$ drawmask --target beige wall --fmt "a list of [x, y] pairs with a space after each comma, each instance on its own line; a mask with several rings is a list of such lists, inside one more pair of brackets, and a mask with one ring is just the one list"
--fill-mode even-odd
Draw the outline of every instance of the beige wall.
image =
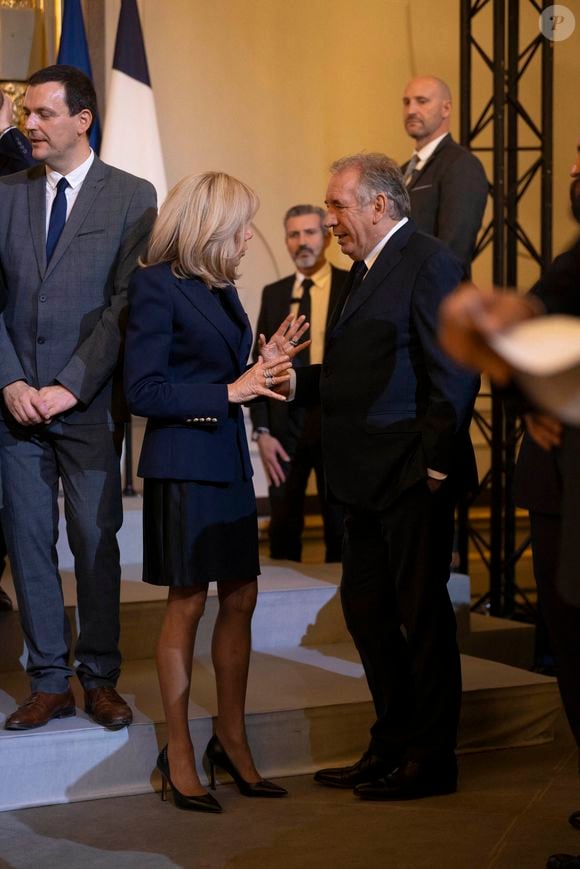
[[[419, 73], [433, 73], [448, 81], [457, 101], [451, 130], [458, 139], [459, 107], [459, 0], [358, 0], [298, 0], [138, 0], [156, 101], [169, 185], [188, 173], [211, 168], [232, 172], [255, 187], [263, 203], [256, 219], [257, 234], [244, 261], [240, 292], [253, 322], [257, 315], [261, 286], [292, 270], [283, 242], [281, 218], [287, 206], [302, 201], [323, 202], [329, 162], [354, 150], [383, 150], [402, 162], [410, 153], [412, 145], [401, 127], [401, 94], [407, 79]], [[575, 35], [555, 45], [554, 162], [554, 253], [560, 252], [573, 237], [575, 227], [568, 214], [568, 174], [580, 125], [580, 100], [577, 95], [580, 78], [580, 0], [566, 0], [579, 21]], [[540, 68], [537, 58], [522, 81], [522, 99], [533, 118], [539, 123]], [[473, 109], [474, 118], [491, 92], [491, 74], [483, 62], [474, 60]], [[538, 180], [524, 201], [523, 226], [537, 244], [539, 236], [539, 185]], [[110, 69], [120, 0], [106, 0], [106, 66]], [[476, 35], [485, 48], [490, 51], [492, 3], [476, 19]], [[529, 287], [538, 275], [537, 267], [523, 250], [519, 258], [519, 285]], [[522, 33], [531, 40], [537, 32], [537, 17], [530, 2], [522, 2]], [[491, 253], [490, 249], [475, 262], [474, 278], [481, 283], [491, 282]], [[481, 472], [486, 470], [490, 458], [481, 437], [475, 432]], [[332, 242], [330, 257], [336, 264], [350, 266]], [[139, 137], [147, 132], [138, 130], [127, 148], [139, 147]], [[491, 145], [491, 128], [478, 144]], [[266, 484], [258, 475], [257, 490], [262, 495]], [[521, 127], [526, 144], [536, 144]], [[482, 158], [490, 174], [491, 157]], [[522, 155], [522, 168], [532, 158]], [[485, 398], [478, 405], [485, 410]]]
[[[261, 285], [290, 270], [282, 236], [280, 217], [288, 205], [301, 201], [323, 201], [329, 161], [354, 149], [383, 150], [402, 162], [411, 149], [400, 122], [400, 98], [405, 82], [415, 73], [432, 72], [447, 80], [456, 96], [459, 84], [459, 0], [361, 0], [354, 14], [352, 0], [210, 0], [140, 0], [141, 17], [156, 100], [169, 185], [187, 173], [217, 167], [242, 178], [256, 188], [263, 203], [256, 220], [258, 234], [246, 259], [241, 289], [251, 313], [255, 314]], [[572, 161], [575, 138], [580, 129], [580, 107], [576, 93], [580, 75], [580, 0], [567, 0], [578, 16], [578, 32], [564, 42], [555, 44], [555, 106], [554, 237], [556, 253], [569, 241], [575, 228], [567, 215], [567, 172]], [[120, 0], [106, 0], [107, 67], [112, 54]], [[539, 77], [530, 74], [523, 81], [523, 96], [535, 117], [539, 115]], [[481, 63], [476, 68], [475, 104], [489, 95], [489, 73]], [[526, 206], [529, 216], [524, 225], [536, 240], [538, 197], [530, 196]], [[525, 254], [521, 256], [520, 284], [524, 286], [535, 279], [536, 269]], [[535, 34], [536, 16], [522, 3], [524, 33]], [[474, 270], [479, 281], [490, 280], [490, 258], [484, 256]], [[478, 20], [482, 42], [491, 36], [486, 11]], [[330, 257], [339, 265], [342, 257], [333, 243]], [[452, 131], [457, 134], [459, 108], [457, 104]], [[147, 131], [136, 131], [133, 148]]]

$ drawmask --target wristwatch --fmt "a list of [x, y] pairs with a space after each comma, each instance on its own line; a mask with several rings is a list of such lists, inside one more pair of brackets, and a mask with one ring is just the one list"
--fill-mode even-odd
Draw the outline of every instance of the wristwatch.
[[270, 434], [269, 428], [264, 426], [259, 426], [252, 432], [252, 441], [258, 441], [260, 435], [265, 434]]

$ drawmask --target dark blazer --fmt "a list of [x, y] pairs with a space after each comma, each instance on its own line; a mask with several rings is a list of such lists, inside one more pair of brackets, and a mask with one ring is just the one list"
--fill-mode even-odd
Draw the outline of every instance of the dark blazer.
[[[420, 231], [435, 236], [448, 246], [463, 264], [468, 275], [475, 246], [477, 234], [481, 226], [489, 189], [489, 185], [482, 164], [472, 153], [454, 141], [449, 133], [439, 144], [421, 171], [415, 173], [408, 187], [411, 201], [411, 213], [413, 220]], [[402, 166], [403, 173], [408, 163]]]
[[17, 128], [13, 128], [6, 131], [0, 138], [0, 176], [14, 173], [27, 168], [35, 163], [32, 157], [32, 150], [28, 139]]
[[[531, 511], [544, 514], [560, 515], [562, 507], [562, 478], [559, 449], [545, 450], [540, 447], [526, 434], [523, 439], [516, 467], [515, 478], [515, 494], [517, 504]], [[529, 292], [541, 300], [548, 313], [560, 313], [580, 316], [580, 241], [576, 241], [572, 247], [556, 258], [547, 271]]]
[[427, 468], [449, 474], [455, 486], [466, 489], [474, 485], [475, 463], [467, 429], [480, 380], [451, 362], [440, 349], [437, 340], [437, 313], [440, 302], [461, 280], [461, 265], [439, 241], [417, 232], [411, 220], [391, 237], [341, 316], [344, 300], [339, 300], [328, 333], [324, 364], [297, 371], [297, 401], [311, 401], [319, 379], [322, 412], [323, 447], [329, 489], [339, 501], [365, 510], [384, 510], [407, 488], [427, 476]]
[[[79, 398], [79, 404], [61, 417], [69, 423], [106, 423], [112, 420], [112, 378], [118, 363], [122, 341], [122, 318], [126, 312], [128, 281], [143, 250], [156, 215], [156, 193], [151, 183], [107, 165], [95, 157], [61, 235], [50, 263], [46, 264], [46, 177], [44, 165], [0, 179], [0, 295], [2, 299], [0, 321], [0, 389], [15, 380], [23, 380], [38, 388], [58, 382]], [[7, 411], [2, 403], [2, 415], [6, 418]]]
[[228, 309], [227, 314], [216, 294], [198, 279], [181, 279], [173, 276], [169, 264], [160, 264], [135, 272], [129, 288], [129, 313], [125, 353], [125, 382], [127, 401], [132, 412], [148, 419], [138, 471], [142, 477], [227, 482], [252, 476], [252, 472], [241, 406], [228, 403], [226, 384], [235, 381], [244, 370], [252, 345], [251, 327], [234, 288], [223, 291]]
[[[304, 409], [292, 403], [265, 401], [250, 405], [250, 413], [254, 429], [261, 426], [269, 428], [272, 435], [278, 439], [288, 448], [289, 443], [297, 440], [300, 436], [304, 419]], [[291, 275], [264, 287], [256, 330], [256, 337], [262, 332], [268, 339], [288, 314], [290, 310], [295, 275]], [[332, 274], [327, 319], [328, 323], [349, 273], [331, 265]], [[256, 340], [253, 354], [255, 360], [258, 355], [258, 345]], [[303, 364], [299, 355], [294, 363], [298, 368]]]

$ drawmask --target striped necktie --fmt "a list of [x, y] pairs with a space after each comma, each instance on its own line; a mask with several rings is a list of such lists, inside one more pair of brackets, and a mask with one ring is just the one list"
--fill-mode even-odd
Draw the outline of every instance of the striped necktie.
[[407, 165], [403, 178], [404, 182], [407, 187], [409, 186], [413, 178], [414, 174], [416, 170], [416, 167], [419, 162], [419, 158], [418, 154], [414, 153]]

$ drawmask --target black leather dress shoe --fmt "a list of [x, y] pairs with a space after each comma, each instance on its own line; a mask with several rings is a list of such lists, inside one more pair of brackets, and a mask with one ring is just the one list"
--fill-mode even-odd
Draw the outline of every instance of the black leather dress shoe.
[[349, 766], [334, 768], [327, 768], [317, 771], [314, 776], [314, 781], [323, 785], [336, 788], [353, 789], [356, 785], [366, 782], [372, 782], [385, 774], [392, 764], [388, 765], [379, 757], [367, 751], [357, 762]]
[[363, 783], [355, 787], [354, 793], [362, 799], [379, 801], [384, 800], [405, 800], [454, 793], [457, 789], [457, 764], [454, 756], [444, 762], [422, 761], [423, 762], [406, 761], [387, 775], [373, 782]]
[[556, 854], [549, 857], [547, 863], [547, 869], [580, 869], [580, 856], [575, 856], [567, 854]]

